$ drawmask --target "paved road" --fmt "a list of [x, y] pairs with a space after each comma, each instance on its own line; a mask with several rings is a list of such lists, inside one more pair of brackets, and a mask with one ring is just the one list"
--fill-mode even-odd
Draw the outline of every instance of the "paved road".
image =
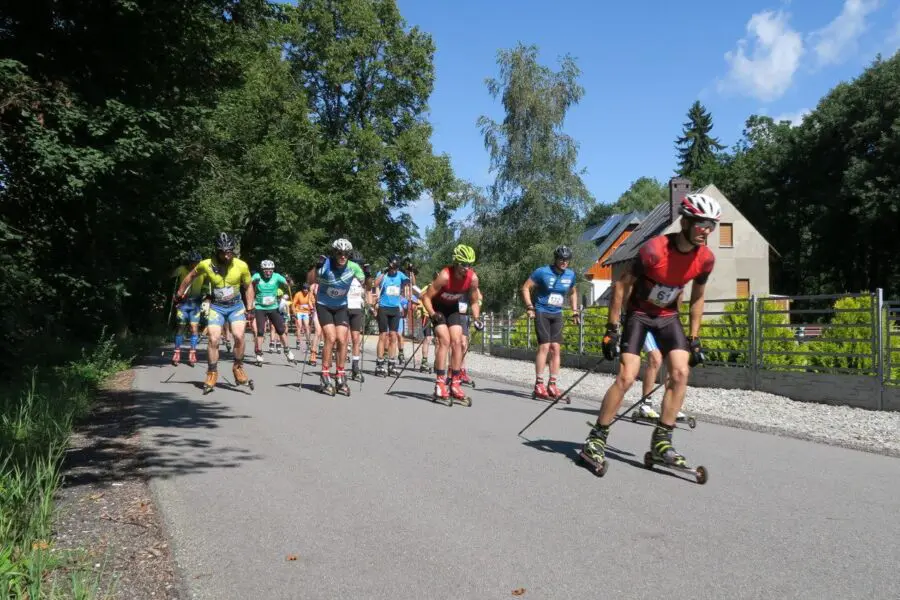
[[[702, 487], [689, 478], [645, 470], [640, 461], [649, 444], [650, 426], [620, 421], [609, 440], [619, 453], [601, 479], [572, 462], [597, 405], [578, 402], [552, 409], [520, 438], [515, 434], [546, 405], [529, 399], [527, 390], [486, 380], [477, 381], [473, 408], [430, 403], [431, 378], [415, 373], [404, 376], [387, 397], [388, 380], [369, 376], [362, 390], [353, 382], [351, 398], [316, 393], [317, 375], [308, 372], [298, 390], [299, 370], [282, 364], [248, 368], [257, 385], [253, 394], [222, 388], [204, 397], [199, 389], [205, 368], [169, 367], [158, 360], [140, 368], [136, 382], [155, 493], [168, 525], [177, 561], [194, 598], [410, 599], [509, 598], [522, 587], [524, 599], [617, 598], [757, 598], [900, 598], [900, 459], [703, 423], [675, 435], [676, 446], [691, 460], [709, 467], [710, 481]], [[223, 362], [220, 370], [231, 381], [230, 363]]]

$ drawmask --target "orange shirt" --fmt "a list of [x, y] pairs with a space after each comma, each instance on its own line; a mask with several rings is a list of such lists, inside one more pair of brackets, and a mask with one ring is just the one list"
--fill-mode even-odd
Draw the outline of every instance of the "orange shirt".
[[309, 314], [311, 309], [310, 301], [312, 293], [308, 292], [299, 291], [294, 294], [292, 301], [294, 312], [298, 314]]

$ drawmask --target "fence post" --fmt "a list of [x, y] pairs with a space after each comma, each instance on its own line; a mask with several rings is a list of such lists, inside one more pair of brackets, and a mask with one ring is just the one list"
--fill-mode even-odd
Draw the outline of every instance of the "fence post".
[[582, 312], [582, 317], [579, 321], [579, 332], [578, 351], [579, 355], [584, 355], [584, 332], [585, 322], [584, 315]]
[[758, 371], [759, 365], [758, 348], [758, 324], [758, 304], [757, 297], [754, 293], [750, 298], [748, 309], [749, 341], [749, 353], [748, 360], [751, 371], [751, 387], [754, 391], [758, 389]]
[[508, 309], [507, 316], [507, 335], [506, 346], [509, 351], [511, 348], [511, 343], [512, 321], [512, 311]]
[[530, 318], [526, 318], [526, 349], [530, 350], [531, 340], [531, 324], [532, 320]]
[[482, 336], [481, 353], [486, 355], [486, 338], [492, 335], [490, 327], [492, 313], [488, 313], [485, 317], [485, 327], [482, 332]]
[[874, 330], [874, 359], [877, 365], [877, 378], [879, 390], [879, 410], [884, 410], [884, 394], [885, 382], [884, 359], [884, 344], [883, 335], [884, 317], [883, 288], [877, 288], [875, 294], [874, 302], [876, 314], [873, 320]]

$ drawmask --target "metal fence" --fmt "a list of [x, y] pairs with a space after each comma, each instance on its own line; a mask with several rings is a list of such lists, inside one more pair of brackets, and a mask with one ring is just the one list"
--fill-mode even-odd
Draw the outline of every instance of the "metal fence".
[[[709, 385], [771, 391], [800, 399], [843, 403], [871, 408], [900, 410], [900, 301], [884, 302], [882, 289], [869, 293], [829, 295], [755, 297], [706, 300], [700, 334], [707, 360], [701, 373], [696, 369], [691, 382], [708, 380]], [[470, 351], [511, 358], [532, 359], [537, 344], [533, 321], [523, 311], [486, 314], [484, 332], [471, 331]], [[577, 360], [586, 356], [594, 361], [601, 355], [601, 341], [607, 320], [607, 307], [592, 307], [584, 309], [582, 323], [577, 326], [570, 320], [571, 312], [567, 309], [562, 354], [565, 363], [581, 366], [590, 362]], [[686, 302], [679, 313], [686, 330], [689, 322], [688, 306]], [[606, 372], [613, 372], [616, 365], [610, 365]]]

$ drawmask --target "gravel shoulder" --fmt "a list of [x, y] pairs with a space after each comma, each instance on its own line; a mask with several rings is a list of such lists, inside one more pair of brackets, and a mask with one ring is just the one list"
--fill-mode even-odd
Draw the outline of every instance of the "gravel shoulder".
[[[789, 398], [760, 391], [697, 387], [689, 386], [683, 411], [701, 421], [796, 438], [900, 458], [900, 412], [872, 411], [853, 407], [795, 401]], [[466, 362], [470, 375], [522, 386], [530, 390], [533, 386], [535, 376], [533, 363], [472, 352], [467, 355]], [[571, 393], [572, 398], [594, 405], [598, 409], [606, 390], [615, 379], [611, 374], [599, 373], [588, 375]], [[585, 373], [581, 370], [562, 368], [559, 387], [563, 391]], [[637, 381], [626, 396], [622, 409], [626, 409], [640, 398], [641, 386]], [[366, 343], [366, 352], [374, 356], [376, 340], [370, 338]], [[663, 395], [660, 389], [652, 398], [653, 404], [658, 408]], [[433, 362], [433, 349], [429, 357]]]

